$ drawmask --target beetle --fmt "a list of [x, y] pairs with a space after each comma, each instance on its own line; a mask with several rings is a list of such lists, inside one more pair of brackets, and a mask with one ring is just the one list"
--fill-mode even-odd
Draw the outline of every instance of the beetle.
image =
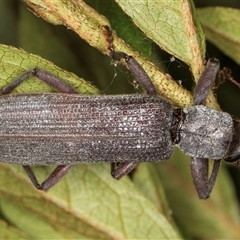
[[[239, 136], [240, 124], [227, 113], [217, 111], [206, 107], [204, 103], [216, 77], [219, 69], [219, 62], [216, 58], [209, 60], [199, 80], [194, 93], [194, 106], [189, 108], [173, 108], [169, 101], [158, 96], [152, 82], [143, 68], [134, 58], [122, 52], [115, 52], [111, 41], [108, 48], [114, 61], [125, 59], [127, 66], [146, 91], [147, 95], [140, 94], [95, 96], [79, 95], [74, 88], [50, 73], [38, 68], [28, 71], [7, 86], [1, 89], [0, 106], [0, 141], [1, 161], [6, 163], [21, 164], [32, 182], [37, 189], [47, 191], [66, 175], [75, 163], [110, 162], [112, 175], [115, 179], [119, 179], [134, 169], [139, 162], [154, 162], [167, 160], [172, 156], [174, 146], [178, 147], [185, 153], [191, 157], [191, 170], [193, 181], [200, 198], [204, 199], [208, 198], [216, 180], [220, 164], [222, 158], [229, 162], [237, 161], [240, 153]], [[10, 94], [12, 90], [32, 75], [36, 76], [61, 93], [29, 94]], [[35, 165], [58, 165], [45, 181], [39, 184], [30, 166]], [[214, 165], [210, 178], [208, 178], [208, 158], [214, 159]]]
[[[71, 169], [74, 164], [80, 163], [103, 162], [111, 162], [111, 172], [114, 178], [119, 179], [124, 175], [128, 173], [141, 161], [152, 161], [168, 159], [172, 155], [173, 147], [169, 130], [171, 126], [172, 114], [173, 110], [169, 102], [161, 98], [155, 96], [155, 90], [146, 73], [133, 57], [128, 57], [127, 61], [130, 67], [139, 69], [135, 73], [142, 76], [144, 80], [150, 95], [117, 95], [107, 96], [79, 95], [72, 87], [53, 75], [41, 69], [34, 69], [27, 72], [1, 90], [0, 105], [0, 141], [1, 161], [13, 164], [21, 164], [36, 188], [47, 191], [61, 179]], [[12, 90], [31, 75], [35, 76], [62, 93], [28, 94], [9, 94]], [[35, 165], [55, 165], [59, 165], [43, 183], [39, 184], [30, 166]], [[118, 57], [122, 57], [122, 52]]]

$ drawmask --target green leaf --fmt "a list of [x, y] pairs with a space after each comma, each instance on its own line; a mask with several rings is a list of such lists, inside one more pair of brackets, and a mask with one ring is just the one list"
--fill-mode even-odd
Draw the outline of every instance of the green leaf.
[[[156, 206], [139, 192], [127, 176], [120, 181], [116, 181], [110, 176], [108, 164], [92, 164], [75, 166], [71, 172], [57, 186], [53, 188], [47, 193], [36, 190], [29, 181], [25, 173], [20, 167], [12, 166], [5, 164], [1, 164], [0, 173], [1, 184], [0, 185], [0, 201], [2, 213], [8, 221], [29, 235], [33, 238], [83, 239], [138, 239], [142, 238], [147, 239], [175, 239], [180, 237], [163, 214], [158, 210]], [[38, 171], [38, 177], [42, 178], [46, 173], [47, 167], [42, 171]]]
[[1, 239], [28, 239], [31, 237], [25, 233], [17, 228], [12, 226], [9, 224], [1, 220], [0, 221], [0, 235]]
[[[58, 1], [39, 1], [45, 3], [48, 9], [48, 14], [57, 16], [60, 22], [77, 33], [80, 37], [86, 41], [92, 46], [96, 48], [105, 54], [109, 54], [108, 47], [108, 43], [106, 40], [106, 33], [104, 30], [103, 26], [110, 26], [109, 21], [89, 6], [83, 1], [77, 2], [72, 0], [68, 1], [60, 0]], [[190, 106], [192, 102], [192, 95], [187, 90], [171, 79], [171, 77], [159, 70], [157, 66], [148, 61], [137, 52], [135, 51], [120, 38], [117, 36], [116, 32], [113, 32], [113, 38], [116, 51], [122, 51], [134, 57], [142, 65], [149, 76], [152, 80], [158, 92], [166, 98], [171, 100], [172, 103], [179, 106]], [[29, 0], [24, 1], [35, 10], [34, 11], [40, 14], [38, 10], [39, 6], [35, 1]], [[50, 22], [52, 21], [44, 13], [41, 17]], [[213, 104], [214, 106], [214, 100], [211, 100]]]
[[207, 39], [219, 48], [223, 52], [227, 55], [233, 59], [240, 65], [240, 10], [238, 9], [219, 7], [206, 7], [208, 8], [197, 9], [197, 13], [204, 29]]
[[[198, 199], [196, 191], [193, 186], [189, 168], [189, 161], [181, 156], [175, 155], [177, 160], [173, 160], [155, 164], [141, 164], [132, 175], [133, 182], [127, 177], [117, 181], [111, 178], [108, 164], [100, 164], [78, 165], [58, 184], [47, 193], [41, 192], [34, 189], [21, 166], [16, 166], [1, 164], [0, 171], [0, 195], [1, 217], [7, 221], [0, 222], [0, 238], [5, 239], [21, 238], [90, 239], [137, 239], [178, 239], [183, 235], [185, 239], [236, 238], [240, 235], [238, 230], [239, 218], [236, 197], [231, 184], [222, 167], [217, 182], [210, 199], [203, 201]], [[113, 30], [114, 44], [117, 51], [123, 51], [135, 57], [146, 70], [161, 95], [171, 100], [174, 105], [183, 106], [191, 105], [192, 95], [175, 82], [145, 57], [149, 58], [149, 42], [143, 51], [146, 36], [137, 35], [138, 28], [131, 24], [131, 28], [124, 27], [129, 20], [123, 12], [116, 8], [109, 9], [110, 15], [108, 15], [109, 1], [95, 1], [107, 10], [100, 13], [82, 1], [67, 0], [51, 1], [28, 1], [28, 4], [35, 13], [53, 24], [61, 24], [74, 31], [89, 44], [100, 50], [100, 53], [86, 45], [79, 45], [80, 39], [75, 40], [70, 44], [69, 38], [73, 39], [67, 30], [60, 33], [65, 28], [44, 23], [26, 11], [26, 6], [22, 5], [18, 13], [13, 16], [17, 18], [18, 33], [15, 42], [19, 41], [21, 47], [45, 57], [66, 68], [91, 81], [96, 77], [101, 81], [106, 81], [108, 85], [114, 77], [114, 67], [104, 68], [103, 63], [110, 64], [110, 57], [106, 61], [99, 57], [102, 53], [109, 54], [105, 35], [102, 27], [110, 22]], [[164, 29], [174, 29], [179, 26], [173, 36], [166, 31], [161, 32], [144, 30], [149, 37], [161, 47], [165, 49], [164, 44], [170, 53], [182, 59], [188, 59], [192, 57], [197, 64], [194, 71], [195, 79], [201, 67], [199, 63], [205, 47], [201, 43], [202, 33], [196, 18], [192, 2], [176, 0], [173, 4], [169, 2], [166, 8], [168, 15], [164, 14], [166, 1], [146, 1], [150, 5], [155, 3], [154, 11], [147, 11], [140, 3], [128, 8], [139, 15], [139, 9], [143, 9], [145, 14], [150, 14], [158, 10], [157, 14], [162, 17], [172, 16], [172, 18], [159, 18]], [[97, 94], [101, 92], [73, 74], [63, 70], [46, 60], [18, 49], [7, 46], [0, 45], [0, 68], [1, 72], [0, 81], [0, 87], [7, 84], [27, 70], [38, 66], [62, 78], [78, 89], [80, 93]], [[20, 92], [42, 92], [53, 91], [48, 86], [32, 77], [15, 91]], [[43, 181], [53, 169], [52, 167], [36, 167], [34, 169], [39, 179]], [[124, 79], [115, 82], [118, 88], [122, 87]], [[180, 40], [185, 36], [189, 36], [179, 45], [174, 40]], [[78, 62], [76, 55], [80, 55], [85, 62]], [[159, 35], [165, 41], [158, 42]], [[192, 17], [192, 24], [187, 25], [187, 20], [191, 21]], [[134, 44], [138, 37], [140, 44]], [[194, 47], [198, 48], [194, 57]], [[9, 3], [2, 0], [1, 5]], [[172, 14], [176, 10], [177, 16]], [[114, 20], [115, 9], [117, 13]], [[164, 189], [168, 192], [166, 197]], [[127, 45], [123, 39], [131, 45]], [[145, 21], [146, 27], [149, 22]], [[180, 10], [185, 6], [184, 11]]]
[[[38, 56], [28, 53], [23, 50], [18, 49], [13, 47], [4, 45], [0, 45], [0, 66], [1, 70], [0, 81], [0, 88], [4, 87], [25, 72], [37, 67], [45, 70], [50, 72], [58, 77], [63, 79], [79, 91], [79, 93], [92, 94], [98, 94], [101, 92], [82, 79], [78, 78], [75, 74], [68, 72], [56, 66], [52, 63]], [[41, 81], [33, 77], [30, 78], [30, 79], [22, 83], [15, 91], [20, 93], [29, 92], [48, 92], [52, 90], [48, 85]]]
[[[53, 62], [57, 65], [82, 77], [98, 87], [100, 89], [108, 89], [107, 93], [117, 93], [126, 92], [126, 85], [129, 86], [129, 82], [123, 81], [120, 74], [115, 77], [113, 83], [110, 83], [114, 75], [114, 67], [110, 64], [112, 59], [102, 54], [82, 40], [74, 33], [68, 30], [64, 27], [54, 26], [46, 22], [42, 19], [38, 18], [29, 11], [24, 4], [21, 4], [19, 8], [18, 31], [19, 46], [29, 52], [37, 54]], [[118, 81], [122, 81], [120, 87]]]
[[[142, 0], [137, 2], [121, 0], [116, 0], [125, 13], [129, 15], [137, 26], [151, 39], [163, 49], [169, 53], [180, 59], [190, 66], [195, 82], [199, 79], [204, 67], [205, 49], [205, 37], [199, 21], [195, 13], [193, 1], [189, 0], [165, 1]], [[146, 62], [142, 63], [140, 59], [137, 58], [141, 65], [145, 67], [145, 69], [161, 95], [170, 100], [175, 105], [182, 107], [188, 106], [192, 104], [192, 98], [188, 96], [187, 92], [174, 85], [169, 79], [163, 77], [163, 78], [158, 75], [158, 69], [147, 66]], [[214, 96], [210, 92], [206, 105], [212, 108], [219, 109], [219, 107]], [[178, 95], [178, 101], [174, 98]]]
[[[171, 224], [158, 208], [141, 193], [136, 189], [131, 181], [127, 177], [119, 182], [115, 180], [111, 177], [108, 164], [96, 164], [76, 166], [61, 182], [48, 193], [41, 192], [35, 189], [26, 174], [20, 166], [13, 166], [5, 164], [1, 164], [0, 173], [1, 184], [0, 185], [0, 195], [1, 213], [10, 223], [28, 235], [32, 238], [49, 238], [74, 239], [78, 238], [95, 239], [134, 238], [147, 238], [151, 239], [160, 237], [166, 239], [179, 238], [178, 233], [173, 229]], [[65, 80], [76, 88], [82, 93], [99, 93], [96, 89], [83, 80], [68, 72], [60, 69], [48, 61], [37, 56], [15, 48], [10, 46], [0, 45], [0, 68], [2, 73], [0, 83], [4, 86], [27, 70], [36, 67], [42, 68], [60, 77]], [[50, 90], [48, 86], [34, 78], [33, 78], [17, 87], [16, 91], [20, 93], [27, 92], [45, 92]], [[52, 168], [37, 168], [37, 177], [43, 181], [52, 170]]]
[[19, 46], [25, 50], [32, 53], [39, 54], [40, 56], [53, 62], [58, 66], [63, 67], [67, 70], [74, 72], [82, 76], [87, 77], [83, 64], [80, 64], [78, 60], [75, 56], [75, 52], [69, 46], [67, 37], [66, 32], [62, 29], [53, 29], [57, 28], [47, 23], [40, 18], [38, 18], [29, 11], [24, 4], [21, 4], [19, 8], [19, 21], [18, 30]]
[[160, 180], [159, 180], [157, 171], [153, 164], [149, 163], [141, 163], [133, 173], [132, 179], [136, 186], [138, 187], [144, 192], [145, 196], [155, 204], [158, 205], [158, 209], [162, 212], [164, 213], [164, 215], [168, 216], [171, 211], [169, 208], [163, 187]]
[[203, 60], [205, 56], [205, 40], [204, 35], [198, 20], [195, 15], [193, 2], [187, 0], [177, 1], [164, 1], [142, 0], [137, 2], [133, 1], [120, 0], [116, 0], [123, 10], [123, 11], [129, 15], [137, 26], [151, 39], [163, 49], [183, 61], [190, 66], [195, 79], [197, 80], [203, 68]]
[[[192, 70], [193, 75], [197, 80], [203, 69], [203, 58], [205, 51], [205, 45], [204, 38], [202, 34], [202, 30], [196, 17], [192, 2], [187, 0], [176, 0], [174, 4], [170, 4], [170, 9], [172, 16], [179, 16], [171, 19], [170, 29], [178, 29], [182, 27], [180, 31], [185, 38], [180, 38], [182, 45], [184, 42], [184, 48], [176, 41], [178, 33], [171, 39], [168, 31], [164, 31], [164, 41], [165, 45], [169, 41], [174, 43], [170, 45], [173, 53], [177, 56], [184, 53], [182, 60], [189, 64]], [[60, 22], [77, 33], [80, 37], [86, 41], [92, 46], [96, 48], [105, 54], [109, 54], [108, 47], [108, 43], [106, 40], [106, 31], [104, 31], [104, 26], [110, 26], [109, 21], [92, 8], [82, 1], [77, 3], [72, 0], [68, 1], [60, 0], [58, 1], [43, 1], [48, 10], [47, 14], [53, 15], [58, 18]], [[113, 31], [113, 38], [116, 51], [122, 51], [132, 56], [142, 65], [154, 84], [160, 95], [170, 100], [173, 104], [181, 107], [190, 106], [192, 103], [192, 95], [181, 86], [172, 80], [170, 76], [159, 70], [157, 66], [148, 61], [137, 52], [130, 47], [120, 38]], [[142, 0], [144, 4], [125, 5], [131, 1], [122, 3], [126, 6], [124, 10], [128, 14], [129, 8], [134, 13], [142, 14], [151, 15], [153, 9], [156, 16], [153, 20], [152, 26], [161, 23], [166, 27], [166, 16], [160, 14], [165, 11], [166, 5], [164, 2], [159, 2], [157, 9], [154, 1]], [[32, 0], [24, 0], [39, 14], [41, 14], [38, 9], [41, 5]], [[213, 108], [220, 109], [211, 93], [207, 105]], [[152, 40], [158, 43], [158, 33], [152, 37]], [[48, 19], [44, 13], [42, 17], [51, 23], [51, 15]], [[148, 21], [145, 21], [145, 29], [149, 29]], [[149, 32], [156, 33], [156, 28], [151, 28]], [[164, 20], [159, 19], [158, 16], [162, 17]], [[148, 5], [152, 8], [144, 7]], [[181, 23], [178, 28], [175, 27]]]
[[28, 5], [33, 8], [35, 12], [45, 19], [45, 20], [54, 24], [63, 24], [75, 32], [92, 46], [106, 53], [106, 43], [105, 36], [103, 32], [103, 26], [109, 26], [109, 21], [103, 16], [98, 13], [93, 9], [87, 5], [84, 1], [68, 1], [64, 0], [54, 1], [46, 1], [42, 0], [38, 1], [30, 0], [24, 0]]
[[190, 236], [194, 236], [195, 238], [208, 239], [230, 239], [239, 238], [240, 234], [239, 223], [239, 206], [233, 186], [229, 176], [223, 166], [220, 168], [216, 183], [209, 199], [205, 200], [199, 200], [191, 178], [189, 157], [183, 154], [177, 147], [173, 156], [168, 162], [154, 164], [162, 184], [164, 187], [167, 198], [172, 210], [174, 220], [181, 225], [181, 231]]
[[130, 45], [134, 49], [139, 52], [145, 57], [149, 59], [150, 59], [152, 52], [152, 43], [150, 39], [146, 38], [142, 31], [140, 29], [136, 28], [132, 21], [121, 9], [117, 4], [115, 1], [108, 1], [107, 4], [102, 4], [104, 3], [100, 0], [87, 0], [85, 2], [95, 9], [100, 13], [108, 18], [110, 22], [111, 26], [117, 33], [120, 38], [124, 39], [124, 41]]

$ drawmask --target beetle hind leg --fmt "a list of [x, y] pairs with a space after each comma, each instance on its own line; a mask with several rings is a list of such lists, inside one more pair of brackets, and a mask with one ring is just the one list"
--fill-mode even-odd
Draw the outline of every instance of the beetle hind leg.
[[111, 163], [111, 174], [113, 177], [114, 178], [118, 180], [129, 173], [136, 167], [138, 163], [136, 162], [114, 162], [116, 163]]
[[48, 176], [46, 180], [44, 180], [42, 184], [39, 184], [35, 174], [32, 170], [30, 166], [28, 166], [24, 165], [23, 167], [29, 178], [35, 187], [40, 190], [47, 191], [61, 180], [71, 169], [73, 165], [60, 165], [55, 168], [52, 173]]

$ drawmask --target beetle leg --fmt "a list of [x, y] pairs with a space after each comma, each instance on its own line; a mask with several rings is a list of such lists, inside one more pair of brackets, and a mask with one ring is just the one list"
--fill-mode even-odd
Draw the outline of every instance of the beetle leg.
[[113, 177], [114, 178], [118, 180], [125, 175], [126, 175], [132, 171], [137, 165], [139, 163], [135, 162], [114, 162], [116, 163], [111, 163], [111, 174]]
[[143, 87], [146, 91], [148, 95], [157, 95], [157, 93], [151, 80], [148, 75], [143, 68], [136, 60], [136, 59], [131, 56], [130, 56], [123, 52], [119, 52], [115, 51], [113, 43], [113, 33], [111, 29], [107, 26], [104, 26], [104, 34], [108, 43], [108, 50], [110, 51], [110, 55], [114, 61], [119, 61], [123, 58], [125, 60], [127, 64], [129, 69], [134, 76]]
[[218, 60], [214, 58], [210, 58], [207, 63], [207, 64], [200, 77], [195, 88], [194, 94], [193, 99], [194, 97], [193, 104], [194, 106], [204, 104], [209, 93], [213, 85], [219, 70], [219, 65], [220, 65]]
[[209, 196], [212, 190], [215, 183], [218, 172], [220, 166], [221, 160], [216, 160], [215, 159], [214, 164], [210, 178], [208, 178], [209, 161], [208, 159], [191, 157], [191, 172], [193, 180], [193, 182], [198, 193], [200, 199], [207, 199]]
[[151, 80], [143, 68], [136, 60], [136, 59], [131, 56], [129, 56], [126, 54], [122, 52], [113, 52], [112, 54], [112, 58], [119, 61], [121, 58], [125, 59], [129, 69], [134, 76], [146, 91], [147, 94], [150, 95], [154, 96], [158, 94], [157, 93]]
[[8, 94], [19, 85], [24, 81], [29, 78], [29, 77], [34, 76], [43, 81], [58, 91], [62, 93], [78, 93], [75, 89], [61, 79], [48, 72], [38, 68], [35, 68], [25, 73], [18, 78], [16, 79], [8, 85], [1, 89], [1, 94]]
[[48, 177], [42, 184], [39, 184], [35, 175], [30, 166], [23, 166], [24, 169], [31, 181], [36, 188], [40, 190], [46, 191], [48, 190], [61, 180], [71, 169], [73, 165], [58, 165]]
[[[220, 166], [221, 160], [214, 160], [214, 164], [210, 178], [208, 178], [209, 163], [209, 159], [191, 157], [191, 171], [193, 182], [198, 193], [200, 199], [204, 199], [208, 198], [212, 190], [215, 183], [218, 172]], [[205, 104], [206, 99], [213, 85], [219, 70], [219, 62], [216, 58], [212, 58], [208, 60], [208, 61], [204, 70], [201, 75], [197, 84], [195, 88], [193, 99], [193, 106], [198, 105]]]
[[23, 165], [23, 168], [27, 174], [29, 178], [33, 184], [37, 189], [41, 189], [41, 187], [37, 180], [36, 176], [32, 170], [30, 166], [27, 166]]

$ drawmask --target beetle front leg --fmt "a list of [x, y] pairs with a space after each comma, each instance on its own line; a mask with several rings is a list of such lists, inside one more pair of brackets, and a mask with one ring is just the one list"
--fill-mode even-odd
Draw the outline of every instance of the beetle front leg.
[[218, 73], [220, 64], [218, 60], [214, 58], [210, 58], [212, 59], [209, 59], [206, 66], [199, 79], [195, 88], [193, 99], [193, 104], [194, 106], [197, 105], [205, 104], [205, 102], [210, 91], [215, 81], [217, 74]]
[[40, 190], [47, 191], [52, 187], [58, 183], [71, 169], [73, 165], [58, 165], [48, 177], [46, 180], [44, 180], [42, 184], [39, 184], [37, 180], [36, 176], [32, 170], [30, 166], [23, 166], [24, 169], [31, 181], [36, 188]]
[[113, 177], [114, 178], [118, 180], [129, 173], [136, 167], [138, 163], [136, 162], [118, 162], [114, 163], [111, 163], [111, 174]]
[[208, 159], [191, 157], [191, 175], [192, 173], [193, 182], [198, 193], [200, 199], [206, 199], [209, 197], [215, 183], [218, 173], [221, 162], [221, 160], [216, 160], [215, 159], [214, 164], [210, 178], [208, 176], [209, 165], [209, 161]]

